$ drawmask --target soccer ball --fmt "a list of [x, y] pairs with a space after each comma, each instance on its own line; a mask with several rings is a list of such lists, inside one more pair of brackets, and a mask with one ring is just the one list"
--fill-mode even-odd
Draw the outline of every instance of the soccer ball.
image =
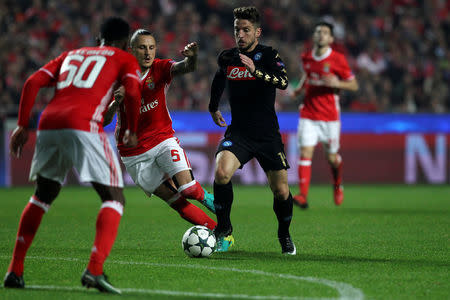
[[188, 229], [184, 234], [182, 240], [182, 247], [184, 251], [188, 256], [193, 257], [207, 257], [211, 255], [215, 251], [216, 247], [216, 239], [214, 235], [211, 230], [204, 226], [197, 225]]

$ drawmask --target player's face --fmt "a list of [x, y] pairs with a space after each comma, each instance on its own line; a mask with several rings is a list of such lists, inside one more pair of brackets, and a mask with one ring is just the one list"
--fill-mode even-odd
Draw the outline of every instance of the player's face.
[[132, 53], [136, 58], [141, 68], [141, 69], [145, 69], [150, 68], [154, 60], [156, 53], [156, 42], [153, 36], [147, 35], [139, 35], [136, 39], [134, 44], [132, 47]]
[[315, 45], [321, 47], [325, 47], [330, 45], [333, 41], [333, 37], [331, 34], [330, 28], [327, 26], [316, 26], [313, 36], [313, 40]]
[[250, 52], [255, 48], [257, 44], [257, 40], [261, 34], [261, 28], [256, 28], [249, 20], [243, 19], [234, 19], [234, 29], [235, 39], [237, 46], [241, 52]]

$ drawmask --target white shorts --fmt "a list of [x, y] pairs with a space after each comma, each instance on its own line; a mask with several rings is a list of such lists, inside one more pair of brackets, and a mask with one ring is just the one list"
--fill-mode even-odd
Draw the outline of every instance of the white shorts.
[[337, 153], [339, 149], [340, 145], [340, 131], [341, 125], [340, 121], [316, 121], [308, 119], [300, 118], [298, 125], [297, 137], [298, 141], [298, 148], [312, 146], [316, 146], [318, 142], [321, 142], [324, 146], [326, 153]]
[[145, 193], [149, 196], [167, 179], [182, 171], [191, 169], [190, 163], [184, 151], [179, 144], [178, 139], [174, 137], [165, 140], [153, 148], [142, 154], [134, 156], [122, 156], [121, 158], [128, 172], [136, 185], [143, 189]]
[[81, 182], [94, 182], [109, 186], [118, 187], [123, 187], [123, 181], [122, 174], [119, 162], [111, 146], [106, 133], [93, 133], [79, 130], [69, 129], [61, 129], [59, 130], [42, 130], [37, 132], [36, 144], [30, 172], [29, 180], [36, 180], [38, 174], [44, 177], [58, 182], [62, 184], [69, 170], [73, 167], [78, 171]]

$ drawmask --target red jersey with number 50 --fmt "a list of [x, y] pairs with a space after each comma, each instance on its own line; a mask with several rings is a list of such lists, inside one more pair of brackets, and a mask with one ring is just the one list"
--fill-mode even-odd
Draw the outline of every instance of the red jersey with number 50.
[[311, 51], [306, 52], [301, 56], [304, 71], [306, 75], [305, 87], [306, 91], [303, 103], [300, 107], [300, 116], [307, 119], [325, 121], [335, 121], [340, 119], [340, 107], [339, 102], [338, 89], [336, 89], [324, 86], [323, 79], [324, 76], [335, 75], [341, 80], [352, 80], [354, 76], [344, 55], [329, 48], [322, 56], [318, 57]]
[[112, 99], [113, 90], [121, 84], [126, 88], [134, 89], [140, 85], [140, 68], [134, 56], [118, 48], [106, 46], [100, 47], [86, 47], [66, 52], [42, 67], [39, 71], [44, 72], [51, 77], [55, 86], [55, 95], [42, 113], [39, 124], [39, 130], [58, 129], [76, 129], [95, 133], [103, 131], [103, 117]]
[[172, 79], [171, 72], [171, 67], [174, 61], [169, 59], [159, 59], [155, 58], [151, 66], [146, 73], [142, 75], [142, 96], [137, 134], [138, 138], [138, 145], [132, 148], [124, 147], [122, 140], [126, 127], [127, 116], [122, 103], [119, 109], [116, 127], [116, 136], [119, 152], [121, 156], [134, 156], [144, 153], [168, 138], [173, 137], [174, 131], [172, 127], [172, 121], [166, 103], [166, 95]]

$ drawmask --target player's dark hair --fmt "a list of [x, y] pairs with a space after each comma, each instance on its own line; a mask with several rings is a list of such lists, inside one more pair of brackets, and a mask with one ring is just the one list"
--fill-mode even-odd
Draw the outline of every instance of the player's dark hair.
[[132, 48], [138, 36], [144, 35], [147, 36], [152, 36], [155, 40], [156, 42], [156, 38], [154, 36], [154, 34], [149, 31], [145, 29], [137, 29], [132, 35], [130, 39], [130, 45]]
[[240, 7], [236, 8], [233, 10], [233, 14], [235, 19], [244, 19], [250, 21], [256, 28], [260, 27], [260, 15], [256, 7], [252, 6], [247, 6], [249, 7]]
[[117, 17], [109, 17], [101, 24], [100, 31], [100, 35], [101, 39], [103, 39], [107, 42], [119, 41], [124, 39], [128, 39], [130, 28], [129, 24], [121, 18]]
[[331, 36], [334, 36], [334, 25], [328, 22], [324, 21], [320, 21], [315, 24], [314, 28], [317, 28], [319, 26], [325, 26], [329, 28]]

